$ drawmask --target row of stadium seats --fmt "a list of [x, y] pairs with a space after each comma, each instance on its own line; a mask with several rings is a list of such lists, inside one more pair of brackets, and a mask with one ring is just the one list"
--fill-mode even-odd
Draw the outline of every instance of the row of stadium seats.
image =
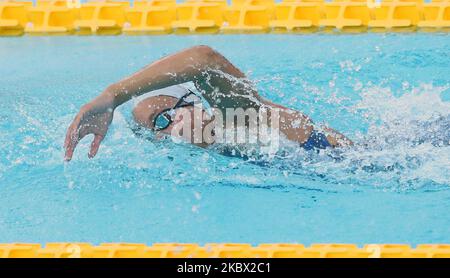
[[360, 248], [353, 244], [313, 244], [307, 248], [301, 244], [261, 244], [255, 247], [248, 244], [208, 244], [201, 246], [195, 244], [161, 243], [150, 246], [143, 244], [121, 243], [105, 243], [95, 246], [88, 243], [47, 243], [44, 248], [39, 244], [13, 243], [9, 244], [0, 244], [0, 258], [131, 258], [135, 257], [164, 258], [216, 257], [227, 258], [318, 258], [394, 258], [410, 257], [417, 258], [450, 258], [450, 244], [422, 244], [413, 249], [409, 245], [397, 244], [370, 244]]
[[180, 34], [253, 33], [278, 32], [276, 33], [295, 32], [336, 31], [345, 32], [382, 31], [413, 31], [419, 29], [427, 31], [448, 31], [450, 27], [450, 0], [435, 0], [429, 3], [411, 0], [385, 0], [381, 3], [374, 0], [341, 0], [330, 2], [307, 0], [289, 0], [278, 3], [268, 0], [234, 0], [231, 6], [224, 0], [187, 0], [181, 4], [171, 0], [135, 1], [131, 7], [129, 1], [114, 1], [110, 0], [90, 2], [81, 4], [76, 0], [38, 0], [34, 7], [31, 2], [7, 0], [0, 2], [0, 36], [17, 36], [25, 33], [34, 34], [45, 34], [116, 35], [121, 33], [132, 34], [166, 34], [174, 32]]

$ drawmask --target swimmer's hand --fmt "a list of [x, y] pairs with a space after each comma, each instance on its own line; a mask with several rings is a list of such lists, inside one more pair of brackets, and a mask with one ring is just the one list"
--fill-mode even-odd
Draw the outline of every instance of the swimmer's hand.
[[82, 138], [89, 134], [94, 134], [94, 139], [91, 144], [90, 150], [88, 156], [92, 159], [96, 154], [113, 118], [114, 108], [113, 101], [108, 100], [108, 97], [101, 96], [82, 107], [69, 127], [66, 136], [64, 145], [65, 153], [65, 161], [71, 161], [76, 146]]

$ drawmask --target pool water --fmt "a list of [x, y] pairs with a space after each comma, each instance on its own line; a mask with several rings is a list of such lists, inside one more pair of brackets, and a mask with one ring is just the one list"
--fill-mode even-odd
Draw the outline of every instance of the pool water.
[[[245, 36], [67, 37], [40, 37], [0, 38], [0, 242], [52, 242], [56, 241], [111, 242], [246, 242], [254, 244], [265, 242], [297, 242], [307, 244], [315, 242], [380, 243], [450, 243], [450, 149], [449, 145], [450, 81], [450, 35], [433, 34], [391, 35], [366, 34], [362, 35], [313, 35], [291, 36], [277, 35]], [[132, 104], [127, 104], [118, 109], [109, 132], [96, 158], [89, 161], [87, 154], [91, 138], [82, 140], [71, 163], [64, 163], [62, 146], [67, 127], [81, 106], [101, 92], [105, 87], [160, 57], [196, 44], [206, 44], [220, 51], [255, 81], [261, 95], [281, 104], [298, 109], [309, 115], [318, 123], [327, 123], [356, 141], [358, 145], [350, 151], [312, 154], [295, 147], [286, 155], [258, 161], [223, 156], [213, 151], [167, 141], [149, 141], [134, 135], [129, 126]]]

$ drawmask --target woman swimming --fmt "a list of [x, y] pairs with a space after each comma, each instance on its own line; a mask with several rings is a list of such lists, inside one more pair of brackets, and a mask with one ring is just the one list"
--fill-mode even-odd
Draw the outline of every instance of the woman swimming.
[[[196, 46], [160, 59], [128, 77], [107, 87], [104, 92], [92, 101], [82, 107], [68, 129], [65, 141], [65, 160], [70, 161], [77, 143], [88, 134], [95, 134], [89, 153], [90, 158], [95, 156], [112, 120], [115, 108], [135, 97], [150, 93], [152, 95], [139, 102], [133, 111], [134, 119], [141, 127], [151, 129], [157, 133], [181, 137], [194, 144], [204, 147], [215, 143], [209, 137], [217, 138], [221, 126], [227, 125], [227, 120], [232, 119], [233, 126], [249, 128], [262, 126], [261, 115], [265, 115], [269, 128], [276, 128], [286, 139], [298, 143], [306, 149], [349, 146], [353, 143], [342, 134], [328, 127], [316, 127], [308, 116], [265, 99], [260, 96], [245, 75], [218, 52], [207, 46]], [[181, 85], [189, 82], [193, 83], [199, 94], [192, 92]], [[196, 105], [204, 100], [214, 110], [210, 113], [201, 105]], [[243, 123], [236, 120], [243, 113]], [[200, 130], [199, 134], [208, 136], [195, 136], [196, 130]]]

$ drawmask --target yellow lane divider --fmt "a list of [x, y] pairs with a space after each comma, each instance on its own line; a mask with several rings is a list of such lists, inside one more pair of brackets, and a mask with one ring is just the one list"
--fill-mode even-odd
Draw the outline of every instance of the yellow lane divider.
[[37, 0], [35, 5], [30, 1], [0, 0], [0, 36], [19, 36], [25, 33], [37, 35], [68, 35], [72, 34], [91, 35], [146, 34], [150, 35], [175, 33], [182, 34], [252, 33], [309, 33], [318, 31], [329, 32], [391, 32], [432, 31], [447, 32], [450, 28], [450, 0], [433, 0], [429, 3], [422, 0], [352, 0], [287, 0], [277, 3], [273, 0], [232, 0], [231, 5], [227, 4], [226, 0], [186, 0], [180, 4], [173, 0], [164, 0], [132, 1], [93, 0], [80, 4], [79, 0]]
[[150, 246], [136, 243], [103, 243], [99, 245], [92, 245], [88, 243], [48, 243], [43, 246], [39, 244], [19, 243], [0, 244], [0, 258], [140, 258], [261, 258], [450, 258], [450, 244], [422, 244], [415, 247], [403, 244], [367, 244], [362, 247], [352, 244], [314, 244], [307, 246], [300, 244], [262, 244], [255, 246], [239, 243], [213, 243], [202, 246], [189, 243], [156, 243]]

